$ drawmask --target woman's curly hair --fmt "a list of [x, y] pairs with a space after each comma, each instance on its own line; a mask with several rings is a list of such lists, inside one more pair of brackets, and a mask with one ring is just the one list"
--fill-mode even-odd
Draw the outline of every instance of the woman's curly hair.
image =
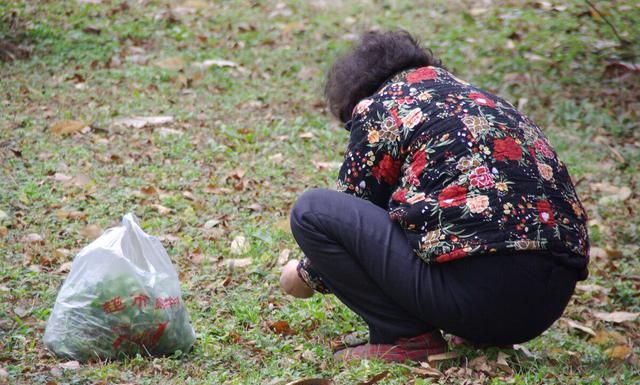
[[359, 101], [371, 95], [387, 80], [399, 72], [407, 69], [428, 66], [434, 66], [441, 67], [441, 61], [434, 57], [430, 49], [421, 48], [417, 40], [405, 30], [383, 32], [371, 31], [364, 34], [357, 45], [351, 50], [336, 60], [328, 72], [324, 93], [326, 100], [333, 115], [343, 122], [350, 120], [353, 109]]

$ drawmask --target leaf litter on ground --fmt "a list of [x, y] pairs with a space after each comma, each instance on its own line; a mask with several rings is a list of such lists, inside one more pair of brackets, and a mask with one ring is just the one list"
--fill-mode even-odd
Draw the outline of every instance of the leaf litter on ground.
[[[340, 154], [333, 149], [341, 146], [340, 135], [320, 133], [319, 125], [329, 124], [321, 116], [324, 107], [300, 94], [293, 98], [289, 92], [293, 87], [314, 84], [320, 80], [309, 70], [320, 66], [337, 50], [324, 46], [333, 39], [340, 45], [357, 38], [351, 26], [361, 24], [361, 2], [351, 2], [354, 13], [344, 9], [343, 2], [333, 0], [314, 2], [324, 4], [319, 13], [315, 5], [311, 5], [315, 11], [310, 14], [305, 4], [282, 3], [257, 3], [251, 7], [231, 11], [223, 2], [215, 8], [205, 1], [181, 1], [166, 7], [150, 3], [139, 8], [133, 7], [125, 13], [120, 6], [107, 1], [91, 0], [99, 5], [94, 7], [96, 18], [89, 23], [73, 23], [61, 26], [51, 15], [61, 13], [54, 1], [38, 7], [40, 20], [47, 21], [52, 33], [62, 29], [58, 39], [65, 56], [74, 55], [73, 45], [65, 46], [74, 35], [83, 36], [83, 27], [96, 25], [101, 29], [100, 36], [90, 31], [87, 36], [109, 38], [113, 29], [116, 53], [106, 52], [97, 65], [90, 64], [94, 72], [90, 77], [82, 71], [83, 65], [90, 66], [79, 59], [77, 68], [62, 68], [64, 73], [61, 77], [69, 85], [68, 90], [60, 89], [48, 100], [37, 101], [33, 99], [35, 87], [14, 87], [14, 84], [42, 84], [43, 90], [48, 87], [46, 79], [41, 77], [29, 61], [14, 63], [5, 83], [8, 91], [16, 95], [0, 102], [3, 108], [16, 117], [15, 130], [1, 131], [17, 138], [20, 146], [14, 148], [25, 154], [23, 163], [30, 163], [30, 167], [21, 169], [23, 164], [6, 163], [13, 168], [7, 174], [22, 184], [15, 190], [34, 190], [36, 185], [49, 176], [40, 174], [39, 169], [57, 171], [72, 178], [84, 169], [94, 182], [87, 184], [102, 187], [103, 173], [111, 174], [106, 191], [114, 191], [122, 185], [136, 189], [147, 183], [156, 183], [169, 193], [169, 197], [146, 196], [133, 203], [99, 191], [92, 197], [74, 201], [76, 186], [51, 180], [55, 191], [49, 192], [56, 202], [64, 202], [59, 208], [48, 208], [48, 195], [37, 197], [43, 201], [42, 209], [33, 198], [27, 208], [20, 209], [13, 206], [19, 200], [1, 199], [6, 196], [0, 193], [0, 206], [11, 215], [10, 219], [0, 220], [0, 237], [0, 247], [10, 261], [13, 256], [22, 256], [24, 244], [13, 245], [27, 233], [46, 234], [46, 243], [30, 245], [42, 254], [32, 256], [35, 263], [43, 254], [46, 259], [56, 248], [63, 247], [72, 249], [84, 241], [78, 231], [88, 223], [97, 223], [108, 207], [118, 207], [132, 203], [145, 207], [155, 202], [175, 208], [173, 215], [163, 216], [153, 211], [152, 223], [159, 228], [169, 227], [171, 222], [179, 222], [183, 227], [165, 236], [172, 244], [171, 255], [190, 270], [185, 271], [185, 284], [190, 287], [205, 276], [214, 284], [228, 278], [224, 264], [217, 264], [228, 250], [230, 238], [226, 238], [226, 234], [251, 234], [242, 221], [249, 221], [249, 227], [266, 225], [286, 235], [288, 231], [287, 210], [297, 191], [286, 197], [282, 190], [276, 188], [279, 176], [261, 169], [261, 163], [286, 163], [286, 168], [294, 170], [304, 181], [305, 186], [330, 184], [334, 165], [310, 165], [313, 172], [301, 171], [298, 165], [303, 162], [298, 156], [301, 150], [328, 148], [317, 159], [327, 163], [340, 161]], [[451, 63], [452, 69], [483, 85], [492, 84], [502, 79], [515, 97], [529, 99], [527, 103], [517, 103], [529, 111], [537, 122], [549, 118], [548, 132], [559, 146], [560, 158], [566, 159], [571, 172], [580, 182], [578, 192], [584, 200], [591, 219], [589, 227], [593, 243], [591, 274], [594, 279], [577, 288], [578, 294], [568, 309], [567, 315], [595, 332], [596, 336], [588, 335], [561, 322], [540, 338], [519, 347], [537, 353], [536, 363], [529, 365], [535, 359], [523, 353], [529, 360], [516, 370], [524, 381], [535, 382], [544, 376], [546, 382], [576, 383], [585, 377], [610, 378], [621, 383], [629, 381], [619, 376], [620, 368], [634, 368], [631, 363], [634, 353], [625, 359], [615, 358], [624, 356], [625, 350], [619, 346], [628, 346], [637, 349], [638, 334], [638, 320], [619, 322], [600, 320], [592, 313], [618, 310], [632, 313], [637, 311], [637, 296], [633, 277], [637, 275], [631, 256], [636, 254], [628, 246], [637, 242], [634, 213], [638, 210], [637, 184], [633, 176], [634, 160], [632, 155], [639, 148], [637, 136], [631, 135], [612, 136], [608, 131], [624, 127], [635, 116], [634, 97], [621, 97], [633, 93], [637, 68], [612, 63], [624, 63], [616, 47], [609, 42], [601, 42], [608, 33], [602, 33], [601, 27], [606, 25], [591, 14], [577, 15], [583, 8], [583, 3], [567, 3], [567, 8], [561, 11], [553, 8], [559, 6], [550, 2], [531, 2], [522, 7], [484, 2], [473, 6], [477, 15], [472, 23], [465, 23], [460, 31], [471, 36], [479, 26], [500, 27], [492, 18], [519, 31], [509, 36], [510, 41], [493, 36], [465, 41], [471, 63], [480, 65], [464, 66], [455, 61], [460, 55], [455, 45], [438, 47], [437, 53]], [[271, 359], [268, 354], [261, 353], [252, 342], [273, 334], [244, 320], [238, 325], [226, 305], [221, 306], [211, 301], [210, 293], [193, 291], [192, 305], [209, 324], [203, 330], [217, 337], [227, 332], [227, 325], [232, 325], [247, 338], [242, 348], [249, 352], [256, 350], [255, 355], [239, 356], [235, 343], [215, 340], [210, 344], [222, 358], [232, 362], [238, 357], [252, 364], [250, 369], [225, 368], [223, 375], [238, 376], [238, 381], [246, 380], [247, 376], [264, 378], [279, 370], [291, 371], [293, 376], [322, 376], [328, 373], [349, 377], [352, 381], [340, 381], [346, 383], [355, 383], [365, 377], [363, 370], [369, 375], [380, 372], [368, 370], [370, 363], [329, 370], [310, 365], [303, 367], [287, 363], [288, 359], [300, 359], [283, 351], [281, 356]], [[518, 81], [510, 82], [504, 67], [496, 66], [497, 70], [489, 75], [483, 74], [482, 69], [507, 57], [500, 51], [528, 53], [530, 58], [544, 58], [549, 47], [537, 40], [531, 45], [532, 39], [547, 28], [553, 28], [553, 21], [578, 20], [578, 32], [585, 41], [592, 39], [598, 55], [583, 55], [576, 61], [560, 56], [550, 65], [555, 71], [540, 71], [535, 66], [543, 61], [531, 61], [524, 67], [511, 60], [509, 70], [521, 75]], [[296, 318], [318, 314], [335, 314], [338, 320], [324, 323], [321, 332], [311, 333], [315, 343], [322, 344], [322, 339], [344, 329], [363, 328], [353, 319], [343, 315], [333, 302], [306, 302], [304, 307], [290, 306], [286, 300], [276, 294], [274, 301], [289, 311], [286, 316], [276, 317], [298, 325]], [[70, 154], [59, 157], [35, 135], [40, 127], [50, 127], [49, 120], [58, 118], [57, 111], [71, 111], [66, 116], [90, 122], [91, 131], [82, 135], [82, 128], [78, 132], [67, 134], [55, 142], [61, 153]], [[10, 352], [4, 354], [15, 361], [3, 361], [12, 374], [28, 368], [23, 374], [27, 376], [50, 376], [48, 361], [38, 356], [38, 350], [21, 344], [17, 338]], [[197, 64], [212, 58], [229, 58], [240, 61], [238, 49], [263, 55], [253, 64], [243, 56], [242, 63], [246, 63], [250, 75], [243, 79], [233, 78], [234, 88], [229, 88], [226, 77], [236, 71], [232, 67], [220, 71], [215, 65], [204, 71], [192, 66], [191, 57]], [[124, 128], [114, 137], [110, 131], [97, 131], [93, 123], [107, 127], [116, 125], [111, 117], [152, 116], [180, 116], [180, 120], [193, 125], [187, 130], [173, 122], [145, 125], [137, 128], [151, 128], [143, 131], [131, 126], [119, 125]], [[218, 127], [222, 124], [234, 129], [238, 120], [242, 120], [243, 125], [265, 126], [274, 131], [253, 144], [245, 143], [242, 148], [221, 136]], [[191, 170], [176, 160], [172, 147], [180, 134], [172, 133], [163, 134], [164, 128], [179, 131], [187, 135], [199, 135], [199, 143], [191, 150], [180, 150], [192, 158], [184, 157], [185, 164], [198, 158], [206, 159], [208, 163], [197, 163], [200, 176], [190, 177]], [[179, 372], [198, 380], [216, 375], [219, 369], [208, 366], [210, 359], [205, 348], [192, 355]], [[110, 380], [115, 383], [131, 382], [131, 376], [146, 375], [153, 381], [168, 381], [160, 371], [156, 371], [151, 364], [136, 362], [135, 368], [113, 365], [118, 373]], [[247, 279], [239, 288], [239, 293], [229, 290], [226, 294], [236, 295], [240, 304], [251, 303], [251, 295], [264, 295], [263, 279], [272, 279], [276, 283], [277, 269], [274, 265], [273, 270], [266, 270], [259, 280]], [[249, 254], [236, 256], [253, 258], [262, 269], [264, 260], [273, 261], [283, 247], [292, 248], [291, 238], [282, 239], [275, 236], [274, 246], [264, 250], [251, 250]], [[194, 207], [188, 198], [175, 202], [187, 185], [197, 195], [201, 193], [217, 201], [195, 215], [185, 215], [184, 207]], [[268, 211], [274, 213], [273, 217], [245, 209], [254, 201], [243, 200], [232, 208], [228, 206], [230, 196], [252, 193], [260, 188], [260, 202], [270, 202]], [[8, 285], [12, 296], [24, 296], [22, 289], [16, 291], [13, 279], [22, 285], [25, 279], [30, 280], [32, 266], [21, 269], [10, 266], [0, 279], [4, 285]], [[589, 361], [580, 369], [573, 366], [573, 361], [563, 361], [566, 355], [553, 353], [549, 359], [550, 346], [562, 341], [563, 349], [580, 352], [587, 350], [594, 361]], [[473, 369], [454, 367], [442, 370], [448, 374], [442, 382], [450, 384], [474, 384], [479, 382]], [[635, 8], [626, 0], [613, 7], [603, 5], [617, 28], [632, 32], [636, 29], [619, 17], [622, 11], [630, 13]], [[90, 157], [78, 156], [77, 149], [94, 150], [95, 146], [105, 146], [110, 149], [102, 154], [107, 161], [98, 165], [99, 173], [86, 171], [93, 161]], [[250, 111], [259, 112], [255, 118], [244, 114], [226, 114], [236, 97], [248, 100], [259, 100], [260, 104], [246, 106]], [[445, 16], [432, 25], [437, 29], [456, 18], [456, 4], [448, 4], [432, 8], [431, 12]], [[89, 219], [78, 216], [77, 222], [53, 231], [46, 227], [49, 221], [57, 221], [57, 211], [65, 211], [64, 220], [70, 220], [74, 211], [86, 212]], [[73, 102], [85, 98], [91, 104], [95, 93], [101, 97], [94, 114], [75, 114]], [[163, 69], [155, 65], [154, 60], [178, 56], [185, 62], [179, 72]], [[406, 3], [401, 1], [389, 6], [388, 12], [370, 16], [373, 22], [384, 16], [385, 20], [380, 24], [391, 24], [398, 21], [394, 12]], [[29, 293], [51, 284], [51, 276], [47, 274], [36, 274], [35, 283], [24, 283]], [[56, 72], [55, 63], [60, 57], [55, 48], [37, 58]], [[225, 224], [218, 224], [209, 229], [202, 227], [206, 220], [217, 217], [219, 208], [229, 215]], [[94, 382], [106, 381], [101, 376], [103, 368], [88, 366], [81, 372]], [[176, 89], [185, 86], [194, 73], [202, 74], [203, 81], [189, 85], [196, 94], [179, 94]], [[237, 178], [233, 177], [227, 182], [219, 182], [225, 171], [241, 166], [248, 173]], [[548, 42], [570, 48], [573, 43], [565, 38], [575, 35], [575, 30], [569, 35], [559, 32]], [[487, 58], [472, 56], [479, 50], [486, 49], [487, 45], [496, 49], [497, 54], [486, 64], [478, 62]], [[40, 289], [41, 296], [34, 305], [35, 313], [46, 308], [47, 290]], [[37, 330], [21, 328], [18, 335], [28, 341], [37, 339]], [[152, 132], [164, 138], [161, 144], [153, 143], [156, 153], [147, 149], [147, 140], [152, 140]], [[229, 17], [229, 23], [211, 23], [207, 18], [215, 9], [216, 16]], [[190, 265], [191, 251], [200, 247], [201, 265]], [[324, 21], [338, 20], [347, 29], [339, 31], [325, 26]], [[386, 378], [381, 383], [402, 383], [400, 377], [404, 375], [391, 370], [390, 379]], [[610, 369], [588, 363], [608, 358], [615, 360]], [[87, 49], [87, 56], [101, 56], [101, 43]], [[250, 175], [253, 180], [267, 179], [274, 184], [270, 187], [245, 181]], [[540, 22], [539, 26], [530, 26], [526, 19], [532, 10]], [[84, 7], [66, 10], [69, 20], [77, 18]], [[153, 25], [144, 25], [144, 14], [155, 16], [162, 14], [162, 19], [154, 19]], [[280, 121], [301, 125], [294, 127], [289, 124], [285, 129], [273, 125], [274, 115]], [[163, 175], [175, 178], [169, 183], [160, 180], [151, 182], [148, 178], [152, 173], [154, 178]], [[565, 80], [578, 79], [574, 74], [579, 74], [590, 81], [567, 85]], [[28, 156], [39, 152], [55, 154], [51, 159]], [[113, 18], [113, 28], [104, 28], [106, 24], [99, 20], [104, 17]], [[88, 84], [93, 95], [74, 86], [78, 84]], [[147, 154], [157, 165], [147, 165], [141, 161]], [[24, 9], [19, 12], [19, 18], [30, 17], [30, 9]], [[297, 133], [309, 131], [317, 135], [299, 138]], [[417, 27], [420, 33], [433, 32], [429, 26]], [[579, 69], [576, 71], [559, 71], [558, 65]], [[591, 183], [606, 183], [616, 188], [605, 188]], [[123, 173], [120, 168], [132, 164], [137, 165]], [[471, 359], [482, 352], [463, 353]], [[221, 156], [210, 154], [209, 149], [225, 153]], [[218, 317], [207, 318], [212, 311], [220, 312]], [[162, 363], [170, 366], [174, 359], [166, 358]], [[278, 147], [270, 148], [271, 139], [278, 143]], [[68, 168], [57, 167], [62, 162], [66, 163]], [[406, 17], [409, 22], [420, 15]], [[31, 198], [33, 191], [21, 195]], [[535, 86], [535, 94], [526, 88]], [[275, 256], [261, 258], [261, 253]], [[92, 140], [99, 135], [105, 140]], [[274, 369], [273, 362], [278, 362], [278, 369]], [[278, 201], [272, 209], [271, 200]], [[559, 107], [566, 105], [568, 113]], [[24, 366], [11, 362], [25, 362]], [[122, 33], [127, 38], [117, 38]], [[235, 211], [236, 206], [245, 210]], [[339, 9], [340, 13], [337, 19], [335, 14]], [[299, 60], [298, 53], [305, 57]], [[258, 317], [267, 316], [259, 312]], [[40, 272], [47, 272], [46, 266]]]
[[59, 135], [68, 135], [73, 134], [79, 132], [89, 126], [82, 121], [74, 120], [62, 120], [56, 122], [49, 127], [50, 132]]

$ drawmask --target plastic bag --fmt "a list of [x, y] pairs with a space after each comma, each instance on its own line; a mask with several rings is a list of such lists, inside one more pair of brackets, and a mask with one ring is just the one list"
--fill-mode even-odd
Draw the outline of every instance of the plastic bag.
[[196, 338], [186, 309], [182, 300], [178, 276], [164, 248], [158, 239], [146, 234], [139, 226], [134, 214], [126, 214], [122, 220], [122, 225], [108, 230], [104, 234], [80, 251], [74, 260], [69, 274], [62, 286], [47, 324], [44, 336], [45, 346], [59, 356], [80, 361], [112, 359], [140, 354], [145, 355], [167, 355], [177, 351], [188, 352]]

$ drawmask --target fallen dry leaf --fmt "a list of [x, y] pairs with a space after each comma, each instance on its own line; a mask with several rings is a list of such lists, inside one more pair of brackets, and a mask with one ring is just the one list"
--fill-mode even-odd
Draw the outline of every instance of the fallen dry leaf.
[[421, 367], [415, 367], [403, 364], [396, 364], [402, 367], [409, 369], [411, 372], [413, 374], [424, 377], [433, 377], [438, 378], [444, 375], [442, 372], [435, 368], [428, 366], [430, 365], [423, 366], [424, 363], [421, 363]]
[[80, 232], [80, 234], [87, 238], [92, 240], [93, 239], [97, 238], [101, 235], [103, 231], [101, 227], [99, 225], [95, 224], [90, 224], [83, 228]]
[[616, 331], [606, 330], [599, 330], [596, 334], [590, 341], [599, 345], [604, 346], [609, 346], [615, 344], [626, 344], [626, 340], [625, 336], [620, 333]]
[[222, 280], [218, 282], [217, 286], [220, 287], [226, 287], [232, 282], [233, 278], [231, 275], [228, 275]]
[[606, 77], [610, 78], [621, 77], [628, 74], [636, 74], [640, 73], [640, 64], [625, 62], [614, 62], [607, 65], [604, 72]]
[[579, 330], [593, 336], [597, 336], [596, 335], [595, 331], [591, 328], [581, 324], [573, 320], [567, 318], [563, 318], [563, 319], [567, 324], [569, 327], [574, 329]]
[[80, 368], [80, 365], [78, 361], [69, 361], [59, 365], [62, 369], [76, 370]]
[[172, 209], [159, 204], [152, 204], [151, 207], [161, 215], [165, 215], [169, 214], [173, 211]]
[[221, 191], [223, 188], [218, 187], [214, 184], [213, 183], [209, 183], [202, 191], [206, 192], [208, 194], [219, 194], [223, 191]]
[[[58, 378], [63, 376], [63, 372], [62, 369], [57, 366], [50, 368], [50, 374], [54, 377]], [[58, 385], [54, 383], [53, 385]]]
[[607, 253], [607, 254], [611, 259], [615, 259], [623, 257], [623, 252], [620, 250], [613, 249], [609, 248], [605, 248], [605, 250]]
[[469, 363], [469, 367], [477, 371], [484, 372], [488, 374], [492, 374], [492, 367], [489, 365], [487, 357], [485, 355], [481, 355], [472, 359]]
[[199, 251], [197, 251], [190, 254], [190, 259], [192, 263], [196, 264], [200, 264], [206, 260], [207, 258], [206, 256]]
[[73, 178], [74, 177], [61, 173], [55, 173], [52, 178], [53, 178], [54, 181], [59, 182], [65, 183], [70, 182]]
[[491, 10], [488, 8], [476, 7], [478, 8], [473, 8], [469, 9], [469, 14], [472, 16], [479, 16]]
[[300, 139], [309, 140], [313, 138], [314, 138], [314, 134], [311, 132], [306, 132], [299, 134]]
[[620, 201], [624, 201], [630, 197], [633, 191], [627, 186], [616, 186], [608, 183], [602, 182], [592, 183], [591, 182], [590, 187], [593, 191], [600, 192], [604, 194], [599, 200], [598, 203], [602, 205], [607, 204], [614, 203]]
[[240, 268], [245, 267], [251, 265], [253, 259], [249, 258], [242, 258], [240, 259], [231, 259], [225, 260], [227, 267], [231, 269], [236, 268]]
[[314, 166], [319, 170], [325, 170], [323, 169], [331, 170], [338, 169], [343, 164], [340, 162], [313, 162]]
[[605, 249], [597, 247], [590, 247], [590, 251], [589, 252], [590, 258], [594, 260], [597, 259], [605, 259], [609, 256], [608, 255]]
[[[90, 25], [88, 26], [84, 27], [82, 31], [86, 33], [93, 34], [100, 34], [102, 31], [103, 30], [99, 27], [95, 25]], [[78, 77], [82, 78], [81, 75], [77, 74], [75, 75], [80, 76]]]
[[281, 266], [285, 265], [288, 261], [291, 250], [284, 248], [280, 253], [278, 257], [277, 264]]
[[283, 320], [279, 320], [279, 321], [272, 322], [268, 322], [267, 325], [270, 330], [277, 334], [282, 335], [293, 335], [298, 334], [293, 330], [291, 329], [287, 321]]
[[6, 237], [8, 234], [8, 228], [4, 226], [0, 226], [0, 237]]
[[219, 227], [208, 228], [204, 228], [203, 231], [203, 235], [204, 239], [209, 240], [213, 240], [221, 238], [225, 233], [225, 231], [222, 227], [218, 226]]
[[630, 197], [632, 193], [632, 191], [629, 187], [625, 186], [620, 188], [618, 192], [614, 194], [604, 196], [599, 199], [598, 203], [602, 205], [622, 201], [624, 201]]
[[366, 381], [358, 383], [358, 385], [372, 385], [376, 384], [383, 379], [390, 373], [386, 370], [372, 377]]
[[71, 255], [71, 251], [67, 249], [63, 248], [59, 248], [55, 250], [54, 249], [53, 256], [56, 259], [65, 259]]
[[508, 364], [507, 359], [510, 356], [503, 352], [499, 352], [496, 360], [496, 364], [498, 368], [509, 374], [513, 374], [513, 371]]
[[44, 244], [44, 238], [39, 234], [35, 233], [31, 233], [23, 237], [21, 241], [24, 243], [31, 244]]
[[28, 309], [22, 306], [17, 306], [13, 309], [14, 315], [15, 313], [18, 317], [22, 318], [26, 316], [31, 313], [31, 309]]
[[626, 359], [632, 352], [633, 351], [632, 347], [631, 347], [627, 345], [618, 345], [605, 351], [608, 356], [613, 359], [622, 360]]
[[72, 219], [73, 220], [84, 220], [87, 218], [87, 214], [81, 211], [76, 211], [78, 210], [69, 212], [68, 218]]
[[243, 178], [246, 172], [242, 169], [240, 168], [236, 168], [230, 172], [228, 178], [232, 178], [237, 179], [239, 180]]
[[429, 363], [441, 361], [458, 358], [459, 354], [453, 351], [452, 351], [444, 353], [431, 355], [428, 356], [428, 361]]
[[640, 315], [640, 313], [634, 313], [622, 311], [618, 311], [610, 313], [602, 312], [594, 312], [593, 314], [595, 318], [602, 320], [606, 322], [620, 323], [632, 321], [636, 320]]
[[284, 385], [335, 385], [334, 381], [329, 379], [315, 378], [305, 378], [303, 379], [296, 380], [288, 383]]
[[182, 131], [166, 127], [161, 127], [154, 130], [161, 136], [159, 137], [166, 138], [172, 136], [180, 136], [184, 135], [184, 132]]
[[113, 122], [115, 125], [119, 125], [131, 128], [155, 127], [162, 125], [170, 124], [174, 122], [174, 116], [151, 116], [149, 117], [135, 117], [119, 119]]
[[518, 344], [514, 344], [513, 347], [513, 349], [517, 351], [521, 351], [523, 354], [529, 358], [536, 358], [536, 355], [532, 353], [529, 349], [522, 345]]
[[309, 350], [304, 350], [300, 356], [300, 357], [306, 361], [312, 362], [316, 362], [317, 358], [313, 351]]
[[70, 271], [72, 264], [73, 263], [69, 261], [64, 263], [55, 271], [57, 274], [66, 273]]
[[178, 236], [171, 234], [167, 234], [165, 235], [161, 235], [156, 238], [162, 242], [166, 242], [171, 244], [175, 244], [176, 242], [180, 241], [181, 238]]
[[55, 134], [60, 135], [67, 135], [79, 132], [88, 125], [81, 121], [71, 120], [61, 120], [56, 122], [49, 127], [49, 131]]
[[154, 64], [158, 67], [165, 69], [172, 70], [176, 71], [184, 68], [185, 64], [184, 60], [182, 58], [178, 57], [167, 57], [169, 58], [164, 58], [156, 61]]
[[213, 228], [222, 222], [221, 220], [217, 219], [211, 219], [206, 221], [203, 227], [206, 229], [210, 229]]
[[[211, 5], [205, 1], [199, 0], [186, 0], [178, 6], [185, 9], [189, 12], [194, 12], [198, 10], [208, 9], [207, 8]], [[177, 7], [172, 10], [176, 11]]]
[[242, 235], [237, 235], [232, 241], [230, 249], [231, 253], [234, 254], [238, 255], [243, 254], [249, 251], [250, 247], [246, 240], [246, 238]]
[[236, 63], [232, 61], [220, 59], [211, 59], [201, 62], [193, 63], [193, 66], [203, 70], [209, 68], [213, 66], [218, 67], [238, 67], [240, 66]]
[[58, 220], [62, 220], [68, 218], [70, 212], [66, 210], [57, 210], [55, 213], [55, 215]]
[[150, 195], [154, 195], [157, 193], [157, 189], [152, 185], [148, 185], [143, 187], [139, 190], [145, 194]]
[[268, 16], [270, 19], [278, 17], [289, 17], [293, 15], [293, 11], [284, 3], [280, 3], [276, 4], [275, 9], [271, 12], [270, 12]]
[[268, 159], [274, 162], [278, 163], [284, 160], [285, 157], [284, 156], [282, 153], [277, 153], [268, 157]]
[[81, 173], [77, 175], [72, 177], [62, 173], [56, 173], [51, 177], [54, 181], [62, 183], [67, 186], [72, 185], [78, 187], [83, 187], [93, 182], [88, 175]]
[[576, 286], [576, 290], [581, 291], [587, 293], [594, 293], [598, 292], [606, 294], [610, 291], [608, 288], [595, 284], [577, 284]]
[[83, 187], [88, 184], [92, 182], [91, 178], [88, 175], [84, 174], [79, 174], [75, 176], [74, 176], [70, 182], [74, 185], [78, 187]]
[[257, 212], [259, 212], [263, 210], [263, 208], [260, 204], [256, 203], [255, 203], [248, 206], [246, 207], [248, 208], [252, 211]]

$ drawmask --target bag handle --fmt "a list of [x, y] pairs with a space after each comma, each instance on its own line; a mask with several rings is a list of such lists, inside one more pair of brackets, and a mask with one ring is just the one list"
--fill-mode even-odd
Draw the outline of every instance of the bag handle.
[[130, 243], [127, 245], [122, 245], [131, 248], [124, 254], [130, 258], [131, 262], [135, 264], [138, 267], [151, 273], [152, 278], [156, 276], [156, 269], [146, 256], [144, 250], [150, 246], [143, 243], [146, 239], [141, 239], [139, 235], [144, 233], [139, 224], [138, 218], [132, 213], [128, 213], [122, 217], [122, 224], [125, 228], [125, 236], [123, 240]]

